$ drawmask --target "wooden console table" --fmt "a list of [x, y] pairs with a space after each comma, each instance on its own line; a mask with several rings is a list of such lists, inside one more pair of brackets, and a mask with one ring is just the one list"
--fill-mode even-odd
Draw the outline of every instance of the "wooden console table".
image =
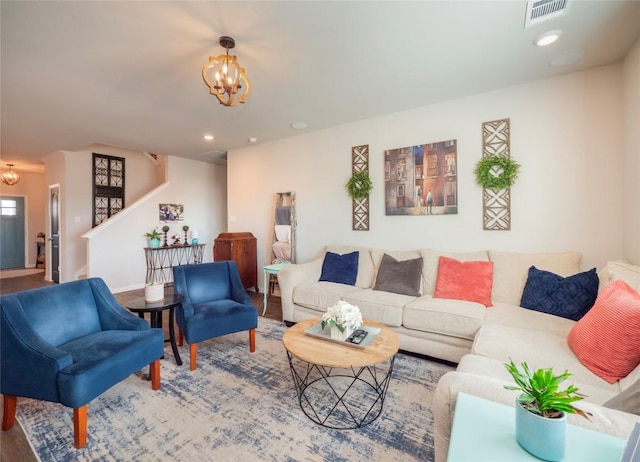
[[195, 245], [180, 245], [154, 248], [148, 247], [144, 247], [147, 267], [146, 279], [145, 283], [156, 282], [162, 282], [166, 284], [173, 284], [173, 267], [176, 266], [196, 263], [197, 264], [202, 263], [203, 259], [205, 244], [197, 244]]

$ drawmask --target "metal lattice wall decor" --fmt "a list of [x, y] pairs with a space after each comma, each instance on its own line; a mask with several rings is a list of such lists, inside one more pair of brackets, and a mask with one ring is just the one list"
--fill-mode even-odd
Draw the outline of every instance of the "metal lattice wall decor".
[[[369, 194], [365, 198], [358, 200], [352, 198], [352, 226], [354, 231], [369, 231]], [[352, 174], [361, 171], [369, 172], [369, 145], [362, 145], [360, 146], [352, 147]]]
[[93, 153], [93, 227], [97, 226], [111, 216], [116, 214], [124, 208], [125, 158], [116, 157]]
[[[483, 230], [511, 230], [510, 200], [510, 188], [507, 188], [498, 190], [483, 188]], [[482, 128], [483, 150], [483, 157], [496, 156], [510, 157], [510, 119], [502, 119], [483, 123]]]

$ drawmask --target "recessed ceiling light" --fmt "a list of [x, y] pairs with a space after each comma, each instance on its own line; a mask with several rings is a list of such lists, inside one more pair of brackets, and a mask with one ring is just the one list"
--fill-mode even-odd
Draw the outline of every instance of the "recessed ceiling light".
[[206, 134], [208, 135], [204, 135], [204, 139], [208, 141], [212, 141], [214, 138], [214, 136], [212, 135]]
[[546, 32], [539, 36], [534, 42], [535, 45], [540, 47], [547, 46], [557, 41], [562, 34], [562, 30], [555, 30]]
[[584, 51], [580, 50], [571, 50], [567, 52], [550, 61], [550, 65], [554, 67], [561, 67], [570, 65], [575, 63], [581, 60], [585, 55]]
[[257, 138], [255, 137], [249, 137], [248, 140], [249, 143], [255, 143], [257, 142]]
[[308, 125], [304, 122], [298, 121], [299, 122], [294, 122], [290, 124], [290, 127], [297, 130], [301, 130], [306, 129]]

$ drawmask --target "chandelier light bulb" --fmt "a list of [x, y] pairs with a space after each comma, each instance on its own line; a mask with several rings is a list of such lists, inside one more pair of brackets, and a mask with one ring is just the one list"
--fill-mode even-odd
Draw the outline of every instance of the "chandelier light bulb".
[[235, 42], [231, 37], [223, 36], [219, 40], [219, 44], [226, 49], [226, 53], [216, 57], [210, 56], [208, 61], [204, 66], [202, 70], [203, 79], [209, 88], [212, 95], [216, 96], [220, 103], [226, 106], [234, 106], [240, 103], [244, 103], [246, 98], [250, 92], [250, 83], [243, 68], [237, 62], [237, 56], [229, 54], [229, 50], [235, 47]]
[[6, 164], [9, 169], [4, 172], [0, 175], [0, 180], [4, 183], [10, 186], [14, 185], [20, 181], [20, 176], [11, 168], [15, 165], [11, 164]]

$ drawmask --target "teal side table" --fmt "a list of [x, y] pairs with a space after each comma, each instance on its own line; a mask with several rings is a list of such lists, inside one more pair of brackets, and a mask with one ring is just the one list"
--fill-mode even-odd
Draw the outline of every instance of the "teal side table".
[[[541, 461], [524, 450], [517, 442], [515, 435], [515, 408], [463, 393], [458, 393], [448, 455], [448, 462], [489, 461], [494, 462]], [[563, 462], [575, 461], [580, 462], [619, 462], [626, 444], [625, 440], [570, 424], [568, 424], [566, 434], [566, 452]]]
[[280, 270], [285, 267], [291, 263], [279, 263], [265, 266], [263, 268], [264, 275], [263, 280], [263, 290], [264, 294], [263, 303], [263, 309], [262, 316], [264, 316], [266, 312], [267, 308], [268, 292], [269, 294], [268, 283], [269, 275], [277, 275]]

